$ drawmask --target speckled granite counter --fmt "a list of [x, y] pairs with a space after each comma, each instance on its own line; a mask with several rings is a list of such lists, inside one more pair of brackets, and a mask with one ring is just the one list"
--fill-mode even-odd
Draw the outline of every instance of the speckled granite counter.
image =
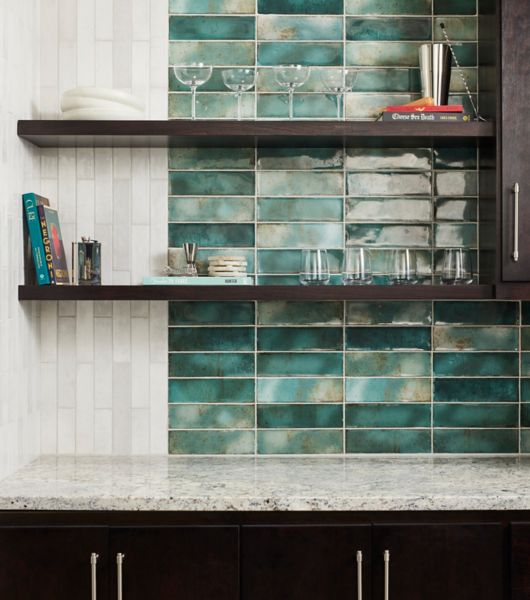
[[0, 510], [223, 511], [305, 511], [530, 510], [530, 458], [258, 458], [176, 458], [42, 457], [0, 483]]

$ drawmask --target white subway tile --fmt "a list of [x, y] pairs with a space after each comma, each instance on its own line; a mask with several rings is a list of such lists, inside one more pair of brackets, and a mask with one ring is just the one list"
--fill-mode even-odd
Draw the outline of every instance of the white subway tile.
[[111, 41], [96, 41], [95, 46], [96, 74], [96, 78], [95, 83], [97, 87], [103, 87], [112, 88], [114, 84], [113, 81], [113, 45]]
[[94, 453], [101, 455], [112, 455], [112, 409], [96, 409], [94, 419]]
[[113, 405], [112, 409], [113, 413], [112, 421], [113, 433], [113, 443], [112, 452], [116, 455], [126, 455], [131, 453], [132, 448], [131, 431], [132, 421], [131, 408], [131, 367], [130, 363], [125, 363], [115, 362], [113, 366]]
[[115, 301], [113, 304], [113, 360], [117, 363], [130, 363], [131, 357], [131, 315], [130, 302], [126, 301]]
[[91, 454], [94, 450], [94, 365], [77, 363], [77, 383], [76, 406], [76, 452], [80, 454]]
[[150, 448], [151, 454], [158, 455], [163, 455], [168, 453], [168, 412], [167, 379], [168, 374], [167, 365], [161, 364], [151, 363], [150, 370]]
[[76, 383], [76, 333], [75, 329], [76, 323], [74, 318], [70, 317], [60, 317], [58, 323], [58, 348], [57, 352], [58, 368], [58, 406], [61, 408], [71, 408], [75, 406]]
[[113, 39], [113, 13], [114, 11], [113, 0], [95, 0], [95, 31], [96, 39], [109, 41]]
[[71, 408], [58, 408], [58, 432], [57, 436], [58, 440], [57, 449], [58, 454], [75, 454], [76, 443], [75, 440], [76, 435], [75, 424], [76, 426], [75, 409]]
[[132, 419], [131, 427], [132, 431], [131, 452], [134, 455], [149, 455], [150, 451], [150, 412], [148, 408], [144, 409], [134, 408], [132, 411]]
[[132, 386], [132, 397], [131, 399], [133, 408], [149, 408], [149, 364], [150, 360], [149, 323], [148, 319], [140, 318], [133, 318], [131, 321], [131, 339], [132, 337], [131, 352]]
[[78, 85], [85, 86], [91, 86], [95, 85], [95, 0], [77, 0], [77, 79]]
[[81, 301], [77, 302], [76, 319], [76, 357], [77, 363], [94, 363], [94, 302]]
[[94, 320], [94, 341], [95, 351], [94, 358], [95, 378], [94, 389], [95, 405], [96, 409], [105, 408], [112, 409], [112, 380], [113, 370], [112, 366], [113, 354], [113, 332], [112, 319], [104, 317], [96, 317]]

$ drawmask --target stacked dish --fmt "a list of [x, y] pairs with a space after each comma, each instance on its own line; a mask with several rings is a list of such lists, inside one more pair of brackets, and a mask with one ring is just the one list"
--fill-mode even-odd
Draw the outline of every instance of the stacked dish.
[[240, 256], [224, 256], [218, 255], [208, 257], [209, 264], [208, 273], [210, 277], [226, 277], [247, 276], [247, 262], [245, 258]]
[[61, 101], [62, 120], [135, 120], [144, 118], [145, 108], [140, 101], [128, 93], [107, 88], [95, 87], [79, 87], [64, 92]]

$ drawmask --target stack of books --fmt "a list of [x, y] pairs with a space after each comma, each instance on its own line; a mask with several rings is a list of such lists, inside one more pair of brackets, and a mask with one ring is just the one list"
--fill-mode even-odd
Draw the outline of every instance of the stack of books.
[[387, 122], [466, 122], [472, 121], [470, 115], [464, 113], [463, 105], [420, 106], [412, 104], [411, 105], [395, 106], [388, 106], [384, 111], [382, 115], [382, 121]]

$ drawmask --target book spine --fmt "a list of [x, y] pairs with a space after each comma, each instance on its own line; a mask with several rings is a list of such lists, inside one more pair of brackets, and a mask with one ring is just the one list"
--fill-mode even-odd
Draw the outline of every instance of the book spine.
[[409, 106], [390, 106], [386, 107], [385, 112], [396, 112], [403, 113], [408, 112], [439, 113], [460, 113], [464, 111], [463, 105], [454, 105], [432, 106], [421, 107]]
[[38, 210], [37, 200], [34, 194], [23, 194], [23, 200], [27, 229], [28, 229], [36, 275], [38, 285], [45, 285], [50, 284], [50, 278], [48, 268], [46, 261], [45, 251], [40, 224], [40, 218]]
[[53, 264], [53, 259], [47, 223], [44, 208], [41, 204], [38, 208], [38, 212], [43, 245], [44, 247], [44, 257], [51, 285], [56, 283], [55, 272]]
[[382, 121], [387, 122], [466, 122], [470, 121], [469, 115], [458, 113], [418, 113], [384, 112]]

